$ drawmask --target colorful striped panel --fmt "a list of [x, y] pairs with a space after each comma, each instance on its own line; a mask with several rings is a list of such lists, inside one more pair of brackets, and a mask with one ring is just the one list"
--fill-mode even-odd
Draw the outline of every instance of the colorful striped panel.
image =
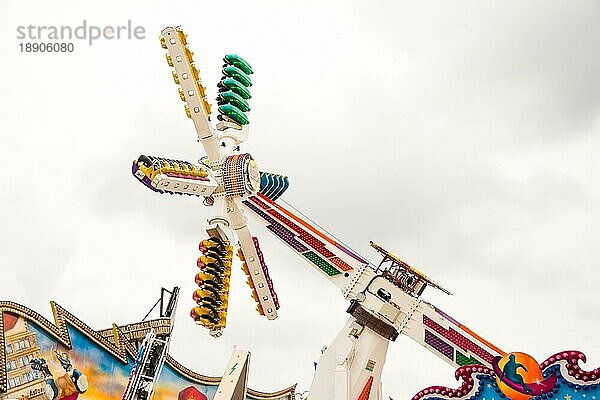
[[323, 271], [329, 276], [333, 276], [341, 273], [340, 271], [326, 261], [314, 252], [312, 250], [302, 254], [306, 257], [306, 258], [318, 267]]
[[340, 269], [343, 271], [349, 271], [353, 270], [353, 268], [341, 259], [338, 257], [334, 257], [329, 259], [329, 261], [330, 261]]
[[478, 365], [482, 365], [483, 364], [473, 357], [468, 357], [457, 350], [456, 351], [456, 363], [461, 366], [470, 365], [474, 365], [474, 364]]
[[329, 250], [328, 250], [323, 243], [307, 232], [305, 232], [299, 236], [301, 240], [308, 244], [308, 245], [314, 249], [326, 258], [331, 258], [336, 255]]
[[335, 246], [351, 257], [363, 264], [369, 263], [363, 259], [350, 250], [341, 245], [330, 238], [322, 232], [312, 226], [295, 215], [291, 212], [287, 210], [279, 204], [274, 202], [267, 198], [262, 194], [258, 193], [258, 197], [260, 197], [268, 203], [273, 205], [273, 208], [279, 210], [296, 221], [309, 230], [316, 234], [316, 235], [332, 245]]
[[255, 196], [251, 196], [250, 199], [255, 203], [261, 207], [262, 209], [267, 210], [271, 208], [265, 203], [256, 197]]
[[460, 348], [471, 352], [489, 364], [491, 364], [494, 356], [488, 352], [452, 328], [448, 330], [435, 322], [430, 318], [424, 315], [423, 320], [424, 325], [430, 328]]
[[368, 262], [361, 258], [345, 247], [341, 245], [338, 243], [334, 243], [335, 247], [342, 251], [347, 255], [353, 258], [362, 264], [368, 264]]
[[286, 228], [286, 227], [279, 223], [273, 218], [255, 205], [250, 202], [251, 201], [244, 200], [243, 203], [268, 222], [267, 228], [273, 232], [285, 242], [287, 243], [298, 252], [304, 252], [310, 249], [295, 239], [295, 234]]
[[335, 256], [335, 254], [328, 250], [323, 243], [310, 234], [306, 231], [273, 209], [269, 209], [267, 212], [279, 220], [287, 225], [294, 230], [299, 233], [299, 238], [326, 258], [330, 258]]
[[[268, 222], [267, 228], [270, 230], [298, 252], [303, 253], [311, 249], [295, 238], [297, 237], [310, 246], [317, 253], [324, 257], [318, 257], [324, 264], [324, 268], [328, 269], [338, 267], [337, 273], [331, 273], [327, 272], [330, 276], [339, 274], [342, 271], [350, 271], [354, 269], [324, 246], [325, 244], [285, 216], [255, 196], [251, 196], [248, 200], [242, 202]], [[265, 212], [255, 205], [255, 204], [267, 211]], [[312, 262], [317, 265], [317, 260]], [[277, 203], [270, 203], [275, 205]]]
[[223, 164], [223, 184], [227, 196], [242, 196], [246, 194], [244, 175], [244, 164], [253, 158], [248, 154], [236, 154], [231, 156], [226, 157]]
[[277, 224], [277, 220], [276, 222], [271, 216], [249, 201], [244, 199], [243, 204], [244, 204], [251, 209], [260, 216], [267, 221], [272, 224]]
[[288, 218], [279, 213], [275, 210], [271, 208], [267, 211], [294, 231], [300, 234], [304, 232], [306, 231], [300, 227]]
[[432, 333], [426, 329], [425, 332], [425, 343], [426, 343], [451, 360], [454, 360], [454, 348], [443, 340]]
[[304, 245], [296, 240], [292, 232], [291, 232], [281, 225], [277, 224], [278, 225], [268, 225], [267, 229], [271, 230], [273, 233], [279, 237], [291, 247], [298, 252], [301, 253], [305, 252], [310, 249]]
[[479, 341], [484, 344], [489, 348], [495, 351], [500, 355], [504, 356], [506, 353], [491, 343], [480, 336], [464, 325], [460, 323], [444, 312], [438, 308], [434, 307], [437, 313], [447, 319], [455, 325]]

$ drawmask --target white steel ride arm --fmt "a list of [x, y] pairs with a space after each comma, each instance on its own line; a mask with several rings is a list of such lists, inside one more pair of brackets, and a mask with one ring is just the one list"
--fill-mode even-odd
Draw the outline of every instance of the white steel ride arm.
[[359, 272], [367, 267], [368, 262], [344, 245], [336, 241], [329, 235], [303, 218], [299, 216], [288, 207], [283, 206], [281, 201], [275, 202], [260, 192], [243, 201], [245, 208], [276, 237], [282, 241], [317, 271], [342, 291], [353, 284], [355, 278], [359, 276]]
[[381, 373], [385, 360], [389, 341], [395, 341], [401, 332], [412, 338], [442, 359], [455, 367], [476, 363], [489, 366], [493, 356], [505, 354], [499, 349], [430, 304], [421, 299], [421, 295], [426, 286], [431, 286], [449, 294], [448, 290], [374, 243], [371, 245], [385, 257], [380, 267], [370, 265], [360, 257], [294, 211], [291, 206], [280, 201], [274, 201], [261, 193], [244, 201], [244, 205], [277, 237], [308, 262], [332, 283], [342, 290], [344, 297], [352, 302], [347, 311], [352, 315], [346, 325], [320, 358], [309, 393], [309, 400], [381, 400]]
[[229, 219], [232, 227], [236, 234], [241, 248], [241, 257], [244, 264], [243, 268], [248, 276], [248, 283], [253, 290], [253, 297], [257, 304], [257, 309], [260, 314], [265, 316], [270, 320], [277, 318], [277, 310], [279, 306], [278, 300], [272, 284], [264, 258], [261, 251], [256, 237], [252, 237], [247, 225], [247, 219], [241, 210], [239, 201], [233, 200], [228, 201]]
[[504, 356], [506, 353], [436, 307], [423, 301], [418, 306], [402, 332], [422, 345], [455, 368], [466, 365], [480, 364], [492, 369], [492, 361], [495, 356]]
[[172, 70], [173, 79], [179, 87], [180, 98], [185, 104], [186, 115], [193, 121], [198, 137], [207, 155], [207, 162], [201, 160], [201, 167], [177, 160], [165, 160], [159, 157], [140, 156], [132, 167], [132, 172], [142, 183], [155, 192], [185, 194], [204, 197], [204, 205], [214, 206], [207, 230], [209, 238], [201, 242], [199, 248], [202, 253], [197, 262], [200, 272], [194, 277], [199, 288], [192, 295], [197, 304], [189, 313], [196, 322], [210, 330], [211, 335], [219, 336], [225, 327], [227, 315], [233, 247], [238, 242], [241, 248], [238, 254], [242, 260], [244, 269], [249, 276], [248, 282], [259, 313], [271, 320], [277, 318], [278, 301], [257, 239], [250, 234], [245, 217], [240, 209], [241, 200], [256, 193], [260, 186], [260, 173], [256, 163], [250, 154], [241, 154], [239, 146], [248, 138], [248, 117], [249, 105], [252, 68], [249, 63], [236, 54], [227, 54], [223, 59], [222, 77], [217, 86], [218, 122], [214, 128], [211, 121], [211, 107], [206, 98], [205, 89], [200, 80], [200, 76], [187, 43], [187, 36], [180, 27], [167, 27], [161, 31], [160, 39], [162, 47], [167, 50], [166, 59]]
[[187, 46], [186, 35], [180, 28], [168, 27], [162, 30], [160, 38], [162, 46], [168, 51], [166, 56], [169, 64], [174, 68], [173, 75], [176, 84], [180, 85], [179, 91], [181, 99], [186, 103], [185, 109], [188, 117], [192, 119], [198, 135], [198, 139], [203, 145], [211, 167], [222, 161], [216, 134], [210, 122], [211, 107], [206, 98], [205, 89], [201, 83], [198, 70], [194, 64], [193, 53]]
[[[342, 290], [346, 299], [355, 301], [355, 308], [360, 307], [370, 314], [388, 324], [389, 336], [393, 336], [393, 331], [406, 334], [455, 367], [468, 364], [477, 363], [489, 366], [494, 355], [503, 355], [502, 351], [447, 315], [437, 308], [421, 300], [420, 295], [426, 284], [448, 293], [449, 291], [372, 242], [373, 247], [384, 254], [390, 260], [401, 264], [410, 272], [405, 279], [413, 279], [413, 284], [399, 279], [395, 281], [377, 272], [374, 267], [362, 262], [363, 259], [335, 241], [323, 232], [292, 211], [290, 206], [283, 206], [280, 201], [273, 201], [260, 193], [244, 201], [245, 206], [278, 238], [288, 245], [296, 253], [306, 260], [322, 274]], [[318, 258], [310, 259], [309, 254], [316, 254]], [[339, 263], [338, 259], [344, 261], [346, 265]]]
[[387, 348], [390, 341], [395, 341], [399, 334], [404, 333], [454, 367], [471, 364], [479, 364], [490, 367], [493, 357], [505, 353], [444, 313], [421, 299], [405, 292], [387, 277], [377, 273], [373, 268], [366, 268], [346, 294], [352, 301], [347, 311], [352, 315], [345, 326], [320, 358], [310, 390], [309, 399], [316, 400], [340, 399], [345, 400], [381, 400], [380, 383], [381, 373], [386, 357]]
[[347, 297], [354, 299], [348, 311], [363, 325], [369, 327], [390, 340], [394, 341], [400, 333], [410, 337], [455, 368], [470, 364], [479, 364], [491, 367], [493, 357], [506, 354], [501, 350], [420, 297], [408, 293], [389, 277], [378, 273], [370, 267], [363, 272], [352, 289], [347, 293]]

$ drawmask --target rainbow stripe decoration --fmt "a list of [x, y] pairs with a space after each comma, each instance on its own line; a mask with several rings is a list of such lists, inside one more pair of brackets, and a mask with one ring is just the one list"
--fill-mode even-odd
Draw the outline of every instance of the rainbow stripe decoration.
[[[423, 323], [425, 327], [424, 334], [424, 342], [452, 361], [459, 365], [463, 365], [482, 364], [490, 367], [495, 356], [500, 355], [505, 355], [506, 353], [491, 343], [481, 337], [439, 309], [435, 308], [436, 312], [458, 328], [454, 329], [452, 326], [448, 329], [440, 325], [426, 315], [423, 315]], [[460, 331], [465, 333], [470, 336], [496, 353], [495, 355], [486, 350], [463, 334]], [[470, 356], [466, 354], [473, 354]]]
[[271, 230], [274, 234], [289, 246], [329, 276], [333, 276], [346, 273], [353, 270], [352, 266], [327, 248], [327, 244], [334, 247], [362, 265], [368, 262], [350, 250], [279, 204], [260, 191], [256, 196], [252, 196], [243, 202], [248, 208], [267, 222], [267, 229]]

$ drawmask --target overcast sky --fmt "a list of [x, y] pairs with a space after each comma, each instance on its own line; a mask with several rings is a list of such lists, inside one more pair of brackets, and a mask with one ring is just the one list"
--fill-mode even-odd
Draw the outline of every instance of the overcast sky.
[[[1, 52], [0, 206], [0, 298], [22, 303], [51, 318], [49, 301], [53, 299], [96, 329], [139, 320], [153, 304], [162, 286], [183, 288], [170, 352], [183, 364], [207, 375], [220, 375], [235, 344], [252, 351], [251, 388], [273, 391], [297, 382], [300, 390], [308, 389], [319, 349], [331, 341], [347, 318], [345, 302], [338, 291], [266, 231], [254, 224], [282, 305], [279, 318], [271, 323], [257, 314], [238, 265], [234, 268], [228, 327], [223, 337], [215, 340], [189, 318], [198, 241], [204, 238], [208, 211], [198, 199], [156, 195], [131, 177], [130, 162], [142, 153], [196, 161], [204, 153], [186, 116], [157, 37], [162, 26], [183, 24], [210, 97], [215, 96], [222, 55], [235, 51], [253, 64], [251, 136], [245, 149], [253, 154], [263, 170], [288, 174], [291, 184], [285, 198], [371, 260], [378, 260], [367, 242], [376, 241], [455, 292], [451, 297], [428, 290], [425, 297], [505, 351], [526, 351], [540, 362], [558, 350], [579, 349], [588, 355], [588, 369], [600, 366], [600, 271], [600, 159], [600, 3], [592, 1], [419, 2], [391, 1], [178, 1], [25, 2], [0, 1]], [[95, 26], [142, 25], [148, 33], [145, 40], [99, 40], [91, 46], [76, 40], [73, 54], [21, 54], [16, 29], [18, 25], [80, 25], [83, 19]], [[424, 387], [437, 384], [456, 385], [451, 368], [404, 336], [391, 345], [384, 374], [384, 392], [405, 400]]]

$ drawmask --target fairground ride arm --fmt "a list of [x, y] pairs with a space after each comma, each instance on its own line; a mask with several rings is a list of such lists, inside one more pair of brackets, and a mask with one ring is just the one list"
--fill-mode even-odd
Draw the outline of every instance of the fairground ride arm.
[[[269, 230], [322, 275], [342, 291], [343, 296], [353, 304], [349, 310], [352, 315], [356, 314], [352, 307], [361, 308], [390, 327], [385, 333], [389, 340], [394, 340], [400, 332], [410, 337], [443, 360], [456, 368], [463, 365], [478, 364], [490, 367], [494, 357], [505, 353], [436, 307], [423, 300], [420, 294], [410, 293], [386, 279], [371, 266], [365, 259], [334, 239], [305, 217], [300, 217], [292, 207], [280, 201], [273, 201], [263, 194], [259, 193], [243, 202], [246, 208]], [[380, 288], [385, 289], [386, 301], [381, 298]], [[442, 288], [434, 283], [434, 287]]]
[[345, 294], [348, 288], [352, 286], [354, 279], [359, 276], [364, 269], [368, 268], [368, 262], [346, 246], [335, 240], [321, 229], [299, 216], [288, 207], [282, 205], [282, 201], [276, 202], [261, 193], [257, 193], [242, 202], [247, 210], [264, 226], [309, 264], [325, 278], [333, 284]]
[[202, 144], [208, 157], [211, 167], [221, 161], [222, 156], [219, 148], [217, 135], [210, 121], [211, 107], [206, 98], [205, 89], [200, 80], [199, 72], [193, 61], [193, 52], [187, 47], [186, 34], [180, 29], [173, 27], [167, 27], [161, 31], [161, 44], [167, 51], [167, 62], [174, 68], [173, 77], [175, 83], [180, 85], [180, 97], [186, 103], [185, 108], [187, 115], [193, 122], [197, 133], [198, 139]]

